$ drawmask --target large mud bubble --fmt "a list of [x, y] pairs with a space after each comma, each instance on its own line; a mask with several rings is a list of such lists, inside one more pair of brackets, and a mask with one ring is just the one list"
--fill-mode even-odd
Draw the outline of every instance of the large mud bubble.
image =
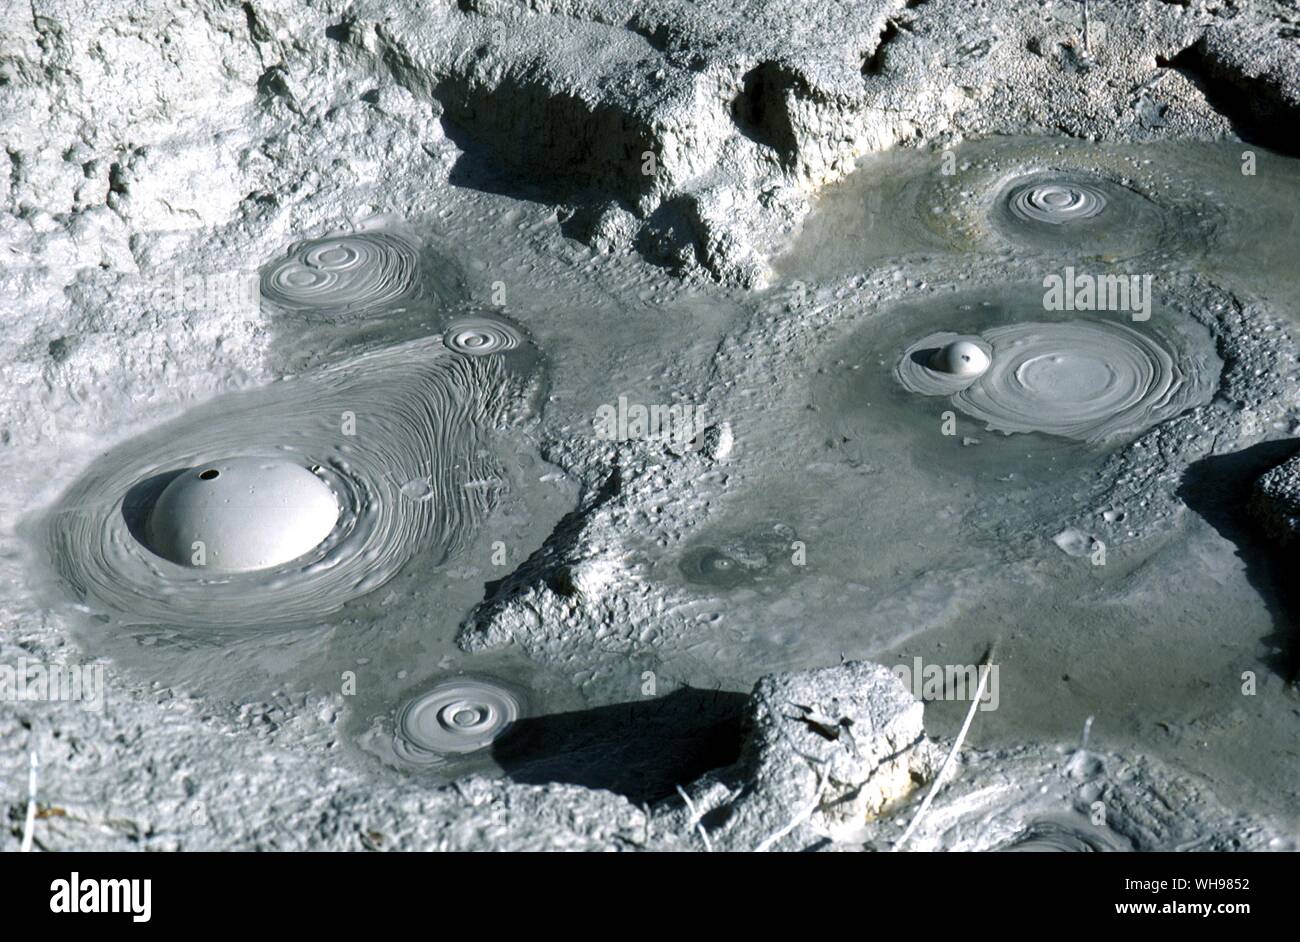
[[[124, 624], [156, 624], [205, 629], [262, 628], [314, 621], [384, 584], [417, 552], [447, 558], [463, 546], [494, 500], [493, 491], [474, 483], [502, 479], [488, 446], [491, 430], [525, 394], [525, 382], [497, 357], [459, 357], [431, 339], [369, 353], [312, 374], [216, 400], [108, 452], [93, 463], [46, 519], [45, 530], [53, 567], [65, 585], [84, 604]], [[165, 558], [150, 548], [149, 520], [159, 497], [176, 478], [232, 454], [273, 464], [287, 461], [310, 471], [331, 490], [339, 508], [337, 520], [324, 540], [292, 560], [246, 572], [228, 572]]]

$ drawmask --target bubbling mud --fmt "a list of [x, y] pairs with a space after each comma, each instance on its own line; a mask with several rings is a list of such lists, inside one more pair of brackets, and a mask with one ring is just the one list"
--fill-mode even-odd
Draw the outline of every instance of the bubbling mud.
[[517, 348], [524, 340], [516, 329], [506, 322], [496, 319], [481, 317], [459, 318], [449, 325], [443, 334], [443, 343], [447, 349], [464, 356], [483, 356], [507, 352]]
[[753, 584], [786, 572], [791, 568], [790, 558], [797, 550], [797, 535], [792, 528], [782, 523], [768, 522], [743, 533], [728, 536], [715, 545], [701, 544], [688, 548], [677, 561], [678, 571], [690, 584], [719, 590], [727, 590]]
[[1050, 170], [1014, 177], [997, 188], [987, 209], [987, 226], [996, 237], [1012, 245], [1041, 251], [1077, 253], [1113, 257], [1129, 257], [1169, 242], [1175, 234], [1170, 227], [1175, 214], [1165, 212], [1145, 196], [1115, 181], [1089, 174]]
[[[999, 137], [970, 141], [931, 155], [906, 149], [863, 157], [860, 170], [820, 194], [817, 210], [804, 222], [789, 251], [773, 263], [780, 275], [802, 281], [849, 275], [880, 264], [925, 263], [940, 254], [965, 260], [986, 253], [1015, 263], [1037, 255], [1058, 255], [1077, 265], [1083, 259], [1141, 259], [1146, 270], [1187, 270], [1189, 261], [1235, 278], [1246, 271], [1258, 274], [1274, 290], [1292, 283], [1283, 254], [1294, 242], [1297, 162], [1279, 159], [1260, 161], [1259, 177], [1240, 174], [1241, 148], [1226, 144], [1171, 141], [1100, 145], [1057, 138]], [[1276, 193], [1279, 198], [1260, 204], [1258, 192]]]
[[296, 243], [289, 250], [286, 256], [264, 272], [261, 281], [262, 297], [276, 307], [290, 311], [362, 312], [392, 304], [408, 296], [414, 288], [418, 269], [416, 248], [403, 238], [386, 232], [359, 231]]
[[1083, 821], [1045, 817], [1031, 822], [1022, 833], [1000, 850], [1011, 852], [1121, 852], [1128, 849], [1119, 837]]
[[973, 378], [943, 374], [917, 362], [926, 349], [952, 335], [931, 335], [906, 350], [895, 371], [904, 388], [922, 395], [952, 395], [952, 402], [966, 414], [984, 423], [989, 430], [1007, 433], [1038, 432], [1092, 443], [1137, 433], [1208, 399], [1217, 377], [1211, 377], [1198, 357], [1184, 358], [1181, 350], [1167, 348], [1159, 339], [1118, 322], [1077, 320], [1065, 322], [1032, 322], [992, 327], [979, 335], [992, 360], [986, 371]]
[[1062, 225], [1092, 218], [1105, 210], [1108, 202], [1106, 194], [1102, 187], [1092, 183], [1047, 181], [1014, 185], [1007, 197], [1007, 205], [1011, 214], [1026, 222]]
[[[444, 560], [464, 545], [495, 499], [494, 491], [474, 483], [499, 479], [499, 468], [489, 453], [488, 428], [501, 422], [511, 399], [522, 395], [526, 384], [495, 359], [450, 357], [437, 342], [424, 340], [373, 352], [316, 373], [256, 391], [223, 397], [103, 455], [67, 493], [45, 522], [54, 568], [87, 607], [108, 611], [123, 624], [157, 624], [208, 629], [296, 624], [318, 619], [386, 583], [417, 553], [430, 552]], [[213, 455], [236, 455], [254, 462], [291, 463], [312, 471], [337, 499], [338, 519], [324, 540], [288, 561], [249, 572], [225, 572], [162, 558], [148, 548], [147, 523], [160, 496], [177, 475], [205, 468]], [[423, 483], [422, 499], [407, 497], [413, 480]]]
[[393, 744], [394, 752], [405, 761], [419, 765], [438, 764], [442, 756], [467, 754], [486, 748], [506, 733], [523, 713], [522, 701], [512, 690], [497, 682], [483, 678], [458, 677], [440, 683], [404, 704], [398, 713]]
[[691, 583], [719, 588], [732, 588], [753, 580], [755, 570], [764, 567], [745, 563], [713, 547], [699, 547], [686, 553], [680, 562], [679, 568], [684, 577]]
[[896, 374], [901, 384], [910, 391], [927, 396], [950, 395], [968, 387], [987, 371], [991, 360], [992, 349], [984, 338], [974, 335], [964, 335], [951, 332], [939, 332], [929, 335], [909, 347], [897, 365]]

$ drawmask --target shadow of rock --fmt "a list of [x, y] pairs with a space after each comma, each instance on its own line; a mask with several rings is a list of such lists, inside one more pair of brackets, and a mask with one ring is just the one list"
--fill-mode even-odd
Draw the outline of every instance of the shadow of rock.
[[1248, 581], [1260, 594], [1274, 618], [1275, 633], [1262, 640], [1282, 649], [1281, 655], [1264, 661], [1291, 683], [1300, 669], [1300, 651], [1296, 643], [1296, 628], [1300, 623], [1300, 583], [1294, 578], [1297, 562], [1297, 549], [1282, 547], [1268, 539], [1248, 510], [1255, 481], [1265, 472], [1294, 456], [1300, 449], [1294, 440], [1264, 442], [1231, 454], [1208, 457], [1189, 465], [1178, 491], [1178, 496], [1236, 548], [1238, 557], [1244, 562]]
[[652, 802], [675, 793], [675, 786], [688, 783], [707, 771], [736, 762], [741, 746], [741, 720], [747, 697], [740, 693], [683, 688], [662, 697], [521, 720], [493, 749], [494, 757], [514, 782], [532, 784], [565, 783], [612, 791], [638, 802]]
[[1201, 90], [1209, 104], [1226, 117], [1243, 141], [1261, 145], [1291, 156], [1300, 156], [1300, 135], [1296, 131], [1297, 106], [1294, 83], [1285, 82], [1286, 68], [1267, 69], [1267, 52], [1257, 49], [1254, 57], [1242, 51], [1253, 44], [1242, 42], [1242, 37], [1219, 31], [1212, 31], [1170, 59], [1157, 57], [1158, 67], [1175, 69]]
[[563, 202], [578, 193], [594, 191], [632, 203], [654, 189], [654, 176], [641, 172], [645, 156], [662, 150], [653, 127], [644, 116], [610, 102], [585, 99], [573, 91], [557, 91], [532, 76], [507, 75], [493, 81], [482, 75], [444, 79], [433, 92], [444, 110], [443, 123], [446, 134], [464, 154], [452, 169], [451, 183], [516, 198]]

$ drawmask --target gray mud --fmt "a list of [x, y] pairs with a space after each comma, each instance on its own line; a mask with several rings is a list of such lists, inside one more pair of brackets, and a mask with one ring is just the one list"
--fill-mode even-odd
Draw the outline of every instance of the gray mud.
[[[1294, 848], [1298, 838], [1293, 560], [1268, 540], [1293, 524], [1288, 465], [1297, 428], [1300, 201], [1294, 44], [1280, 39], [1294, 12], [1263, 2], [1231, 18], [1202, 3], [1116, 5], [1099, 18], [1092, 58], [1081, 56], [1075, 4], [845, 3], [798, 10], [767, 1], [741, 19], [724, 3], [476, 3], [171, 8], [187, 25], [172, 44], [132, 19], [141, 83], [116, 78], [92, 39], [120, 18], [113, 4], [53, 8], [2, 37], [8, 188], [0, 225], [14, 310], [1, 329], [8, 394], [0, 405], [0, 662], [95, 663], [107, 671], [105, 708], [62, 702], [0, 703], [0, 796], [19, 821], [30, 754], [42, 758], [40, 848], [560, 849], [888, 849], [969, 705], [952, 690], [907, 690], [884, 669], [916, 662], [972, 666], [995, 644], [999, 704], [978, 716], [956, 775], [913, 840], [913, 848], [1072, 851]], [[136, 535], [166, 475], [233, 453], [292, 458], [329, 482], [343, 509], [335, 531], [305, 557], [253, 574], [200, 573], [154, 556]], [[994, 364], [971, 384], [930, 396], [900, 380], [900, 364], [938, 333], [986, 338]], [[1048, 310], [1043, 279], [1066, 272], [1150, 279], [1149, 312]], [[602, 430], [600, 416], [633, 405], [699, 420], [684, 436]], [[1016, 363], [1014, 340], [1034, 345], [1036, 367]], [[824, 780], [791, 743], [835, 773]]]

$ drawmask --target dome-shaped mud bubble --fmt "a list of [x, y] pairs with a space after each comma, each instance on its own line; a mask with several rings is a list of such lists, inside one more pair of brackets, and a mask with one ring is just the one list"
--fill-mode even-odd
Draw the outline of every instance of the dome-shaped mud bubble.
[[949, 395], [969, 386], [987, 371], [992, 359], [992, 348], [983, 337], [944, 331], [928, 335], [908, 347], [898, 365], [896, 372], [901, 383], [912, 392], [928, 396]]
[[954, 341], [938, 349], [931, 358], [929, 366], [934, 370], [956, 376], [976, 378], [986, 371], [990, 363], [988, 350], [976, 340], [962, 340]]
[[[51, 565], [78, 605], [127, 625], [151, 625], [210, 634], [227, 629], [312, 624], [386, 583], [416, 557], [435, 568], [468, 545], [480, 521], [500, 500], [497, 489], [470, 486], [472, 482], [505, 480], [513, 451], [495, 446], [513, 408], [528, 407], [532, 362], [507, 362], [507, 357], [453, 357], [436, 339], [426, 338], [373, 351], [260, 389], [232, 393], [198, 407], [99, 456], [44, 519]], [[294, 526], [292, 542], [276, 537], [270, 566], [241, 572], [217, 569], [212, 549], [233, 545], [215, 530], [165, 532], [171, 516], [159, 504], [163, 489], [176, 484], [175, 500], [201, 486], [224, 487], [236, 478], [221, 455], [295, 464], [303, 493], [328, 491], [337, 499], [334, 529], [305, 554], [283, 559], [319, 539], [331, 509], [323, 499]], [[219, 517], [236, 528], [229, 540], [246, 539], [254, 512]], [[194, 541], [204, 541], [204, 565], [194, 564]], [[261, 487], [255, 495], [231, 496], [231, 506], [266, 495]], [[412, 499], [412, 482], [423, 482], [419, 499]]]
[[205, 566], [217, 571], [244, 572], [280, 566], [304, 555], [327, 538], [339, 520], [340, 506], [334, 493], [322, 478], [293, 461], [259, 458], [227, 458], [181, 472], [163, 489], [149, 515], [146, 532], [149, 548], [158, 555], [180, 565]]
[[506, 734], [523, 713], [522, 697], [495, 680], [477, 677], [457, 677], [439, 683], [408, 701], [400, 709], [397, 717], [394, 747], [399, 756], [413, 762], [436, 762], [440, 756], [464, 755], [485, 749]]

